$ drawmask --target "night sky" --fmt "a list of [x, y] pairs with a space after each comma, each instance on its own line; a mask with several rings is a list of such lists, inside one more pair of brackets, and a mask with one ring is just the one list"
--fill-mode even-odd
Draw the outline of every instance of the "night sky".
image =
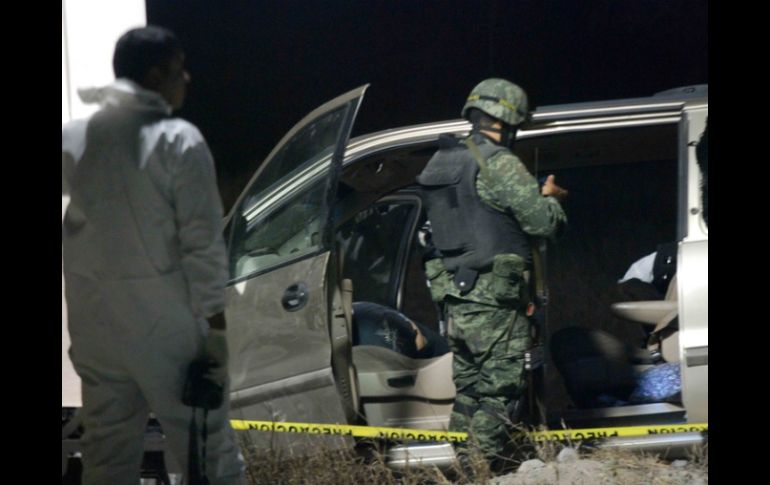
[[220, 186], [226, 207], [230, 206], [261, 161], [292, 125], [317, 106], [343, 92], [370, 82], [353, 134], [457, 117], [469, 90], [484, 77], [504, 77], [525, 87], [534, 106], [606, 99], [647, 96], [666, 89], [693, 84], [708, 83], [708, 0], [495, 0], [475, 1], [367, 0], [349, 1], [285, 0], [147, 0], [147, 22], [172, 28], [180, 37], [187, 51], [187, 63], [192, 79], [186, 106], [178, 114], [198, 125], [207, 139], [217, 162]]

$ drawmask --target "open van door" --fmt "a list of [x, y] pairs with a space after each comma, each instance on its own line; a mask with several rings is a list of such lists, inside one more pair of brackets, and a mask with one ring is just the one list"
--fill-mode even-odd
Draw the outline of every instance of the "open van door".
[[[226, 312], [231, 360], [231, 415], [232, 419], [302, 422], [347, 423], [355, 408], [353, 373], [334, 362], [334, 347], [350, 350], [349, 333], [340, 311], [340, 295], [331, 254], [333, 248], [332, 213], [343, 156], [355, 116], [367, 86], [361, 86], [319, 107], [294, 126], [270, 154], [240, 196], [227, 220], [226, 237], [230, 262], [230, 281], [227, 289]], [[297, 444], [303, 435], [287, 434], [281, 436], [259, 433], [252, 436], [255, 441], [269, 439], [274, 444]]]
[[680, 191], [679, 228], [683, 233], [679, 235], [680, 244], [678, 260], [679, 302], [680, 327], [679, 346], [682, 381], [682, 398], [688, 422], [708, 422], [708, 229], [701, 194], [701, 182], [707, 174], [702, 174], [697, 159], [696, 149], [705, 131], [708, 112], [708, 106], [693, 106], [685, 109], [680, 128]]

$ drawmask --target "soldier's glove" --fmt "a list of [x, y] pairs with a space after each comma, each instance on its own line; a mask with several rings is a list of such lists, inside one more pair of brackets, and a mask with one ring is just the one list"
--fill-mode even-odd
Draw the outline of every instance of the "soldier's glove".
[[206, 377], [224, 388], [228, 378], [228, 350], [226, 336], [226, 330], [220, 329], [210, 328], [204, 347], [204, 355], [211, 365], [206, 375]]

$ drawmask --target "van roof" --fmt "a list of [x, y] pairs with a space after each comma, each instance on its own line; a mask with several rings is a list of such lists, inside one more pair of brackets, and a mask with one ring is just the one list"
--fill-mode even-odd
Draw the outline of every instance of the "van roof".
[[551, 105], [540, 107], [533, 111], [532, 117], [535, 122], [543, 122], [557, 116], [561, 119], [567, 119], [571, 117], [582, 117], [588, 114], [608, 115], [614, 112], [627, 111], [631, 108], [636, 112], [657, 112], [680, 108], [686, 105], [707, 103], [708, 97], [708, 84], [702, 84], [671, 89], [656, 93], [652, 96], [639, 98], [631, 98]]

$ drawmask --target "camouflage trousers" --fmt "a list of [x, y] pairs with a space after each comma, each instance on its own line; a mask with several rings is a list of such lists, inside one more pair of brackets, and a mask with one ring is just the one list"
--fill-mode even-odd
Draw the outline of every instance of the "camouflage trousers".
[[451, 415], [449, 429], [453, 431], [468, 432], [471, 442], [476, 442], [487, 458], [493, 458], [501, 452], [509, 439], [509, 407], [523, 396], [524, 353], [532, 343], [528, 318], [515, 310], [466, 302], [447, 302], [451, 323], [447, 333], [450, 347], [454, 354], [453, 377], [457, 390], [454, 408]]

